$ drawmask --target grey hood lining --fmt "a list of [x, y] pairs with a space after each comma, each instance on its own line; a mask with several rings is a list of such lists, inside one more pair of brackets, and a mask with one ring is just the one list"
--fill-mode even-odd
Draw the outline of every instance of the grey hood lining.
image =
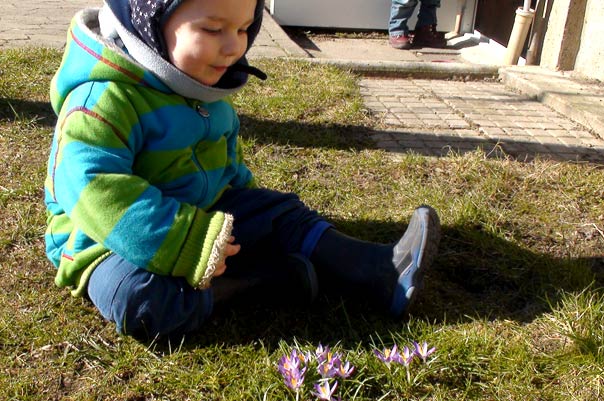
[[[127, 53], [122, 50], [124, 56], [134, 60], [152, 73], [169, 88], [178, 94], [187, 98], [195, 99], [205, 102], [215, 102], [235, 93], [243, 88], [247, 80], [238, 85], [231, 88], [220, 88], [204, 85], [187, 75], [164, 59], [155, 51], [144, 43], [140, 38], [125, 27], [107, 4], [100, 9], [89, 9], [84, 11], [98, 12], [98, 20], [102, 37], [106, 41], [113, 42], [114, 46], [121, 47], [121, 43], [127, 49]], [[90, 27], [90, 15], [82, 14], [81, 21], [84, 26]]]

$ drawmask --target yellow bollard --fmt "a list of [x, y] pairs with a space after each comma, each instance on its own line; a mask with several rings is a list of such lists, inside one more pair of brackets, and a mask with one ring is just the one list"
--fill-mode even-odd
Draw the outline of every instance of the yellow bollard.
[[516, 11], [516, 15], [514, 24], [503, 61], [503, 65], [513, 65], [517, 64], [519, 58], [535, 14], [535, 10], [525, 10], [519, 7]]

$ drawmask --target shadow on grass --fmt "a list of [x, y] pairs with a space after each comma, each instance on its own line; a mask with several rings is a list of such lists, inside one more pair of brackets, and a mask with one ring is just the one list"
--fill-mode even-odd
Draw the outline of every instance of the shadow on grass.
[[360, 150], [375, 146], [368, 135], [372, 132], [369, 128], [355, 125], [321, 124], [306, 123], [292, 120], [285, 122], [276, 122], [269, 120], [263, 120], [240, 114], [241, 126], [240, 136], [245, 139], [254, 141], [259, 144], [268, 145], [278, 144], [299, 147], [317, 148], [350, 149]]
[[377, 147], [382, 148], [392, 153], [411, 153], [427, 156], [445, 157], [451, 154], [462, 154], [481, 149], [491, 158], [499, 158], [507, 156], [522, 162], [529, 162], [537, 157], [560, 161], [590, 162], [596, 164], [604, 164], [604, 150], [590, 145], [565, 145], [553, 138], [547, 143], [515, 139], [511, 136], [503, 136], [497, 140], [478, 135], [478, 128], [475, 135], [463, 137], [458, 135], [456, 129], [428, 128], [424, 129], [397, 127], [387, 131], [377, 130], [358, 125], [316, 124], [297, 121], [277, 122], [257, 119], [244, 115], [241, 118], [241, 137], [255, 141], [259, 144], [280, 144], [301, 147], [315, 147], [346, 150], [350, 149], [359, 150]]
[[42, 127], [51, 127], [55, 125], [56, 121], [56, 117], [49, 103], [47, 102], [26, 100], [22, 99], [12, 99], [0, 98], [0, 120], [15, 120], [34, 121]]
[[[550, 305], [556, 304], [560, 291], [580, 291], [595, 281], [596, 287], [604, 286], [604, 262], [600, 259], [560, 259], [530, 251], [505, 240], [486, 234], [476, 227], [455, 227], [443, 227], [443, 235], [438, 257], [426, 276], [425, 288], [420, 294], [412, 312], [413, 318], [435, 325], [466, 323], [476, 319], [528, 322], [551, 310]], [[380, 345], [381, 339], [389, 342], [392, 334], [413, 331], [413, 325], [408, 328], [404, 320], [394, 320], [367, 304], [363, 289], [354, 289], [346, 296], [334, 295], [333, 286], [326, 283], [325, 277], [320, 277], [322, 294], [317, 302], [308, 309], [287, 307], [288, 299], [276, 299], [274, 304], [260, 304], [251, 299], [244, 299], [216, 313], [206, 328], [186, 341], [185, 347], [195, 348], [215, 344], [233, 345], [261, 343], [270, 350], [276, 349], [282, 340], [291, 344], [294, 339], [302, 343], [341, 344], [345, 347], [370, 349], [374, 344]], [[380, 233], [394, 241], [404, 227], [398, 224], [357, 222], [351, 228], [357, 231]]]
[[[562, 161], [586, 161], [597, 164], [604, 164], [604, 153], [597, 149], [579, 146], [569, 146], [552, 143], [545, 146], [532, 142], [515, 141], [508, 137], [499, 142], [486, 138], [473, 137], [464, 138], [451, 134], [445, 134], [438, 129], [433, 132], [419, 132], [410, 128], [400, 128], [395, 132], [391, 131], [385, 132], [358, 125], [317, 124], [294, 121], [280, 122], [258, 119], [241, 114], [241, 137], [262, 144], [277, 144], [313, 148], [329, 148], [345, 150], [360, 150], [376, 147], [375, 140], [386, 135], [389, 140], [380, 144], [392, 153], [412, 153], [427, 156], [448, 156], [451, 151], [461, 154], [481, 149], [491, 157], [496, 158], [508, 155], [519, 161], [530, 161], [537, 156]], [[42, 127], [54, 127], [57, 118], [48, 102], [0, 98], [0, 120], [11, 120], [34, 121]]]

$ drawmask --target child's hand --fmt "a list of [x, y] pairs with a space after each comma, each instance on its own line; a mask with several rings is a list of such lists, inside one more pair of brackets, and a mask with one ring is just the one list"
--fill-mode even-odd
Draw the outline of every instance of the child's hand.
[[241, 246], [238, 244], [234, 244], [235, 238], [233, 235], [229, 239], [224, 251], [223, 257], [216, 267], [213, 277], [217, 277], [221, 275], [225, 272], [226, 268], [226, 259], [227, 257], [236, 255], [240, 250]]

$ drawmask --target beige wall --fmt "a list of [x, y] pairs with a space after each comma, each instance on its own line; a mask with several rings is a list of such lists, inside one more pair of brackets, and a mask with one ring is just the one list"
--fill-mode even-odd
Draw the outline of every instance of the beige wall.
[[558, 67], [558, 61], [562, 44], [563, 35], [570, 0], [557, 0], [553, 4], [554, 0], [547, 0], [546, 9], [550, 8], [550, 12], [549, 17], [546, 21], [546, 29], [543, 41], [540, 65], [547, 68], [556, 70]]
[[577, 53], [578, 53], [581, 34], [583, 26], [583, 15], [585, 10], [585, 6], [588, 0], [547, 0], [548, 3], [545, 8], [550, 10], [550, 13], [545, 34], [542, 50], [541, 59], [541, 65], [554, 70], [573, 70]]
[[580, 45], [575, 64], [575, 72], [588, 77], [604, 81], [604, 2], [601, 0], [588, 0], [585, 16]]
[[553, 70], [573, 71], [588, 78], [604, 80], [604, 0], [547, 0], [546, 11], [549, 7], [549, 17], [543, 42], [540, 65]]

